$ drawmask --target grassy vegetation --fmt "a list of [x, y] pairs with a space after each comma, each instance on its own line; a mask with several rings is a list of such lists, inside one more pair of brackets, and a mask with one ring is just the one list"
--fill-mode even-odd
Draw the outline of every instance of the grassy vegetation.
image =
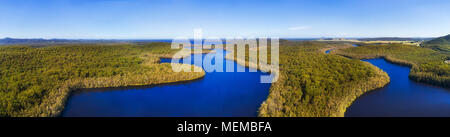
[[[328, 55], [323, 53], [324, 49], [336, 49], [350, 46], [346, 44], [342, 44], [318, 42], [302, 42], [280, 41], [280, 69], [278, 81], [272, 84], [268, 98], [261, 106], [259, 110], [259, 116], [266, 117], [318, 117], [343, 116], [347, 107], [358, 97], [364, 93], [371, 90], [382, 87], [389, 82], [389, 78], [387, 74], [369, 63], [350, 59], [337, 55]], [[237, 58], [238, 63], [251, 67], [256, 62], [250, 62], [247, 54], [244, 59]], [[230, 60], [233, 54], [229, 54], [228, 58]]]
[[[205, 72], [185, 72], [173, 73], [170, 64], [167, 63], [159, 64], [159, 57], [169, 57], [179, 50], [171, 50], [169, 43], [152, 43], [143, 45], [126, 44], [100, 45], [74, 45], [54, 46], [38, 48], [34, 48], [26, 46], [16, 46], [0, 47], [0, 116], [55, 116], [59, 115], [70, 92], [76, 89], [85, 88], [114, 87], [158, 84], [192, 80], [200, 78], [204, 76]], [[186, 65], [186, 67], [196, 67], [192, 65]]]
[[445, 54], [450, 55], [450, 35], [448, 35], [446, 36], [440, 37], [423, 43], [422, 46], [428, 48], [435, 49], [433, 50], [439, 51]]
[[[71, 91], [82, 88], [116, 87], [158, 84], [193, 80], [203, 77], [205, 73], [185, 72], [173, 73], [169, 63], [158, 64], [160, 57], [169, 58], [179, 50], [171, 50], [168, 43], [151, 43], [140, 45], [131, 44], [93, 45], [71, 45], [36, 48], [25, 46], [16, 46], [0, 47], [0, 116], [57, 116], [63, 108], [65, 102]], [[296, 42], [280, 40], [280, 72], [275, 72], [279, 78], [277, 82], [272, 84], [268, 98], [260, 107], [259, 116], [265, 117], [272, 116], [299, 116], [303, 117], [320, 116], [343, 116], [347, 107], [358, 97], [368, 91], [382, 87], [390, 82], [387, 74], [369, 63], [357, 59], [383, 57], [390, 61], [406, 65], [412, 66], [410, 77], [415, 80], [448, 87], [450, 70], [449, 65], [443, 62], [449, 56], [430, 49], [398, 44], [382, 45], [366, 45], [358, 47], [353, 47], [347, 44], [332, 42]], [[250, 62], [248, 53], [244, 58], [234, 58], [239, 64], [255, 68], [257, 62]], [[332, 52], [340, 55], [322, 53], [329, 49], [336, 49]], [[227, 60], [237, 56], [232, 53], [227, 55]], [[356, 59], [349, 59], [339, 55], [351, 57]], [[246, 50], [256, 50], [246, 47]], [[195, 67], [190, 64], [185, 67]]]
[[417, 81], [431, 84], [443, 87], [450, 87], [450, 64], [446, 63], [445, 64], [445, 60], [450, 58], [449, 54], [444, 54], [440, 52], [431, 49], [414, 46], [405, 45], [399, 44], [391, 44], [387, 45], [369, 45], [361, 46], [353, 48], [349, 48], [336, 51], [336, 53], [345, 56], [359, 59], [363, 59], [383, 57], [384, 58], [391, 62], [398, 63], [396, 64], [406, 65], [411, 67], [411, 71], [409, 77], [413, 80]]
[[[268, 42], [266, 47], [265, 47], [267, 51], [266, 54], [267, 55], [266, 62], [260, 62], [259, 56], [259, 52], [258, 48], [261, 48], [259, 47], [254, 47], [250, 48], [249, 45], [245, 45], [245, 50], [244, 48], [245, 53], [245, 57], [244, 55], [243, 58], [238, 57], [237, 51], [238, 49], [238, 45], [234, 45], [234, 48], [231, 48], [234, 50], [228, 49], [230, 48], [225, 47], [225, 50], [232, 51], [225, 56], [226, 59], [235, 61], [239, 64], [246, 67], [254, 68], [260, 70], [264, 72], [269, 72], [278, 74], [278, 72], [271, 72], [270, 64], [271, 62], [271, 51], [270, 42]], [[250, 60], [250, 56], [252, 56], [256, 57], [255, 60], [251, 61], [248, 60]]]

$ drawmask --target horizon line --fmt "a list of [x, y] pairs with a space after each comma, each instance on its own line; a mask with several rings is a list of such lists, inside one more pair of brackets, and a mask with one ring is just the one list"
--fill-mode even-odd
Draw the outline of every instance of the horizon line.
[[[174, 38], [55, 38], [57, 37], [53, 38], [33, 37], [2, 37], [4, 38], [0, 38], [1, 39], [34, 39], [53, 40], [167, 40], [176, 39]], [[371, 38], [433, 38], [442, 37], [440, 36], [433, 36], [423, 37], [419, 36], [415, 37], [411, 37], [393, 36], [380, 36], [376, 37], [277, 37], [280, 39], [320, 39], [337, 38], [352, 39]], [[263, 36], [263, 37], [253, 37], [256, 38], [261, 38], [265, 37], [266, 38], [272, 38], [268, 36]], [[219, 39], [226, 39], [231, 37], [226, 37], [220, 38], [219, 36]], [[187, 37], [187, 39], [195, 39], [192, 37]], [[205, 39], [209, 39], [207, 38], [202, 38]], [[241, 37], [244, 38], [246, 37]]]

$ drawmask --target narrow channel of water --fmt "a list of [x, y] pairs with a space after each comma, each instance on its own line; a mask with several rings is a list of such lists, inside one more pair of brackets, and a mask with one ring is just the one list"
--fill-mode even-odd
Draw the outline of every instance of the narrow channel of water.
[[[414, 117], [427, 116], [446, 117], [450, 116], [450, 89], [447, 89], [422, 83], [418, 83], [409, 79], [410, 67], [402, 66], [388, 62], [385, 60], [380, 58], [378, 59], [371, 59], [363, 60], [371, 63], [386, 72], [387, 72], [390, 78], [390, 83], [385, 87], [366, 93], [354, 101], [352, 105], [347, 110], [345, 114], [346, 117]], [[325, 52], [326, 54], [335, 49], [330, 49]], [[359, 46], [354, 44], [353, 46]]]
[[369, 62], [387, 72], [391, 80], [389, 84], [383, 88], [366, 93], [354, 101], [352, 105], [346, 110], [345, 117], [414, 117], [429, 116], [446, 117], [450, 116], [450, 89], [447, 89], [429, 85], [415, 82], [409, 79], [408, 76], [410, 71], [409, 67], [402, 66], [391, 63], [383, 59], [370, 59], [366, 60], [362, 60]]
[[[258, 71], [256, 72], [249, 72], [247, 67], [245, 72], [215, 72], [207, 73], [203, 79], [183, 84], [168, 85], [145, 88], [115, 89], [100, 90], [98, 89], [88, 89], [73, 94], [69, 99], [62, 116], [67, 117], [81, 117], [85, 116], [94, 117], [106, 117], [110, 116], [119, 117], [193, 117], [201, 116], [210, 117], [252, 117], [257, 116], [257, 111], [261, 104], [267, 97], [269, 92], [270, 84], [264, 84], [260, 83], [260, 76], [269, 74]], [[235, 68], [244, 67], [232, 61], [224, 59], [224, 65], [228, 62], [234, 63]], [[170, 59], [161, 59], [162, 63], [167, 63], [171, 61]], [[205, 53], [200, 57], [205, 58]]]

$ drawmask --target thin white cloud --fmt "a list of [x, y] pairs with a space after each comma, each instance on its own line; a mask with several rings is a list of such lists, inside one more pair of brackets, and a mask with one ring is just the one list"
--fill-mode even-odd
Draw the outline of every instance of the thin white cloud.
[[308, 26], [294, 26], [296, 27], [292, 27], [288, 28], [288, 30], [295, 31], [302, 30], [306, 30], [312, 28]]

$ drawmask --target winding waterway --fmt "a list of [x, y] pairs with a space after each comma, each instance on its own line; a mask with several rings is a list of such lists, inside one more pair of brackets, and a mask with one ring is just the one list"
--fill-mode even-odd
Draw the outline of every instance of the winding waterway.
[[[368, 62], [387, 72], [390, 78], [390, 83], [385, 87], [366, 93], [354, 101], [345, 113], [345, 117], [423, 117], [431, 116], [436, 117], [446, 117], [450, 116], [450, 89], [447, 89], [426, 84], [416, 82], [409, 79], [410, 67], [402, 66], [388, 62], [384, 59], [379, 58], [377, 59], [372, 59], [362, 60]], [[333, 49], [325, 51], [328, 55]]]
[[[271, 84], [266, 84], [260, 83], [260, 75], [269, 75], [260, 71], [254, 72], [249, 72], [249, 68], [245, 68], [247, 72], [216, 72], [206, 73], [205, 77], [199, 80], [182, 84], [164, 85], [152, 87], [140, 88], [128, 88], [122, 89], [118, 88], [98, 89], [87, 89], [75, 92], [68, 100], [67, 104], [62, 114], [65, 117], [82, 117], [86, 116], [93, 117], [117, 116], [122, 117], [196, 117], [252, 117], [257, 116], [257, 111], [261, 103], [267, 98]], [[237, 67], [244, 67], [232, 61], [224, 59], [224, 65], [228, 62], [233, 63], [236, 71]], [[170, 63], [171, 59], [161, 59], [161, 63]], [[206, 54], [197, 57], [205, 58]], [[218, 53], [223, 50], [217, 50]]]
[[410, 67], [402, 66], [388, 62], [385, 60], [380, 58], [378, 59], [374, 59], [362, 60], [369, 62], [387, 72], [390, 78], [390, 83], [385, 87], [366, 93], [354, 101], [352, 105], [346, 110], [345, 117], [410, 117], [435, 116], [439, 117], [443, 116], [446, 117], [450, 116], [450, 89], [447, 89], [429, 85], [415, 82], [408, 78]]
[[[257, 116], [257, 111], [261, 103], [266, 99], [269, 92], [270, 84], [264, 84], [260, 83], [260, 76], [268, 74], [259, 71], [255, 72], [248, 72], [249, 68], [245, 68], [247, 72], [216, 72], [206, 73], [205, 77], [199, 80], [182, 84], [164, 85], [152, 87], [138, 88], [127, 88], [87, 89], [75, 92], [69, 99], [62, 116], [69, 117], [92, 116], [96, 117], [113, 116], [145, 116], [182, 117], [213, 116], [223, 117], [239, 116], [250, 117]], [[369, 62], [387, 72], [391, 80], [389, 84], [382, 88], [366, 93], [354, 101], [352, 105], [348, 108], [345, 114], [346, 117], [362, 117], [373, 116], [377, 117], [392, 116], [450, 116], [450, 90], [443, 88], [415, 82], [407, 78], [411, 68], [390, 63], [382, 59], [370, 59], [362, 61]], [[235, 68], [243, 66], [237, 64], [233, 61], [223, 59], [224, 63], [229, 62], [234, 64]], [[161, 63], [170, 63], [171, 59], [161, 59]], [[206, 58], [205, 54], [197, 57]], [[332, 49], [325, 52], [329, 53]]]

